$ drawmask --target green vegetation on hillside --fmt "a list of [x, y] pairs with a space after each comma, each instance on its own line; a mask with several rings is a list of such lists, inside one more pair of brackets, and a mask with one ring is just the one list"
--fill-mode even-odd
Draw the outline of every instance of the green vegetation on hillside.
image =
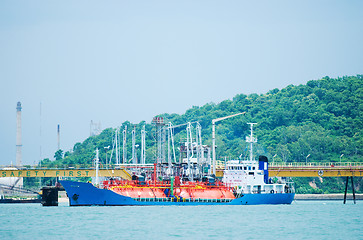
[[[196, 121], [201, 124], [203, 143], [211, 146], [211, 123], [213, 119], [241, 112], [246, 112], [246, 114], [219, 122], [216, 127], [217, 159], [246, 157], [248, 148], [244, 139], [249, 133], [249, 127], [246, 123], [253, 122], [258, 123], [255, 127], [255, 135], [258, 139], [256, 154], [265, 155], [277, 162], [337, 162], [341, 160], [345, 162], [362, 162], [363, 139], [362, 124], [363, 100], [363, 75], [344, 77], [334, 79], [327, 77], [318, 80], [311, 80], [305, 85], [294, 86], [290, 85], [283, 89], [274, 89], [265, 94], [236, 95], [232, 100], [226, 100], [218, 104], [210, 103], [200, 107], [194, 106], [181, 115], [175, 114], [166, 114], [157, 115], [164, 118], [166, 122], [171, 122], [175, 125]], [[71, 152], [56, 152], [54, 162], [44, 158], [41, 165], [54, 166], [60, 166], [76, 164], [92, 164], [96, 148], [100, 149], [100, 160], [105, 165], [106, 153], [105, 147], [112, 146], [115, 129], [104, 129], [100, 135], [87, 138], [83, 143], [76, 143]], [[155, 131], [151, 123], [141, 122], [135, 125], [124, 121], [122, 128], [127, 125], [128, 133], [128, 159], [131, 159], [131, 129], [135, 126], [137, 135], [136, 143], [140, 145], [140, 133], [142, 126], [146, 125], [147, 162], [154, 162], [155, 157]], [[319, 191], [320, 179], [295, 179], [297, 192], [305, 193], [314, 192], [341, 192], [342, 179], [333, 180], [323, 179], [332, 187]], [[177, 142], [186, 137], [185, 126], [175, 129], [175, 138]], [[361, 181], [359, 177], [356, 181], [360, 192]], [[107, 159], [111, 157], [111, 150], [107, 150]], [[140, 149], [138, 149], [138, 157], [140, 157]], [[114, 153], [111, 158], [115, 159]]]

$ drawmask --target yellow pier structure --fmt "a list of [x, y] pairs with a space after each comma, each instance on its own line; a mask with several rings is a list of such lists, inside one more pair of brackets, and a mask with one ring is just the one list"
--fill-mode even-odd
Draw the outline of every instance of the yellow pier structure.
[[272, 177], [276, 176], [277, 177], [363, 177], [363, 167], [304, 167], [306, 168], [300, 167], [269, 167], [269, 176]]
[[[271, 163], [269, 167], [269, 177], [363, 177], [363, 163], [357, 163], [324, 163], [315, 163], [301, 164], [297, 163], [285, 164]], [[222, 177], [223, 175], [224, 166], [221, 162], [217, 167], [216, 177]]]
[[[96, 169], [30, 169], [10, 170], [6, 170], [0, 170], [0, 177], [96, 177]], [[120, 177], [126, 180], [131, 180], [131, 175], [124, 169], [99, 169], [99, 177]]]
[[[334, 163], [328, 163], [324, 164], [320, 163], [312, 163], [306, 164], [292, 163], [288, 164], [270, 163], [269, 170], [269, 176], [272, 177], [343, 177], [363, 177], [363, 163], [344, 163], [340, 164]], [[51, 169], [17, 169], [8, 167], [6, 168], [0, 169], [0, 178], [3, 177], [96, 177], [96, 171], [94, 168]], [[125, 168], [107, 169], [99, 169], [99, 177], [120, 177], [126, 180], [131, 180], [131, 174]], [[216, 177], [223, 177], [224, 165], [221, 161], [217, 161], [216, 172]], [[140, 167], [152, 168], [152, 164], [148, 164]], [[127, 168], [137, 168], [141, 166], [133, 166], [131, 165]]]

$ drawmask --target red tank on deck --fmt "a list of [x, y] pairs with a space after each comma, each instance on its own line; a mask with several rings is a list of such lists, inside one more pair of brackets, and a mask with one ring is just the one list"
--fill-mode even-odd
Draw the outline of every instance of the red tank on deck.
[[117, 187], [109, 189], [117, 193], [122, 195], [127, 196], [134, 198], [152, 198], [156, 197], [152, 189], [150, 188], [140, 188]]
[[224, 197], [222, 193], [217, 189], [191, 189], [191, 195], [193, 198], [206, 199], [221, 199]]
[[[141, 182], [135, 181], [129, 181], [111, 180], [109, 181], [104, 181], [103, 184], [104, 188], [111, 190], [119, 194], [133, 198], [164, 198], [171, 197], [168, 192], [172, 189], [170, 182], [159, 182], [155, 183], [150, 181]], [[174, 191], [172, 195], [178, 197], [185, 199], [234, 199], [235, 197], [230, 189], [218, 183], [215, 185], [209, 185], [205, 183], [201, 182], [186, 182], [181, 185], [178, 181], [176, 185], [173, 186]]]
[[174, 190], [174, 195], [177, 196], [187, 199], [191, 198], [190, 197], [190, 195], [188, 191], [186, 190], [188, 189], [183, 189], [179, 188]]

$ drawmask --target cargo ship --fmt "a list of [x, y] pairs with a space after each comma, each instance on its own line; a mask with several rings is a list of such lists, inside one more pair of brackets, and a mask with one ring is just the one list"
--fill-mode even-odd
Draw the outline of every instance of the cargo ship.
[[257, 139], [253, 137], [252, 123], [251, 125], [251, 135], [246, 138], [246, 142], [251, 143], [249, 158], [248, 160], [231, 160], [225, 162], [224, 170], [222, 179], [216, 178], [214, 174], [203, 175], [198, 173], [201, 168], [197, 161], [194, 164], [190, 157], [186, 163], [176, 164], [161, 164], [155, 163], [152, 171], [148, 171], [133, 175], [131, 180], [126, 180], [116, 177], [107, 179], [101, 182], [97, 181], [95, 184], [65, 180], [60, 181], [67, 193], [70, 206], [90, 206], [94, 205], [109, 206], [139, 206], [172, 205], [246, 205], [269, 204], [291, 204], [295, 196], [293, 184], [285, 179], [271, 179], [268, 175], [268, 158], [260, 155], [258, 161], [253, 158], [253, 143], [257, 142]]

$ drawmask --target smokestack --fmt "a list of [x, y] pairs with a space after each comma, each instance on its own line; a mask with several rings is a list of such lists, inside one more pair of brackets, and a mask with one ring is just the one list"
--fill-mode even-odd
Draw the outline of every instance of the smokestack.
[[21, 108], [22, 110], [21, 103], [19, 102], [17, 102], [17, 108], [16, 106], [17, 114], [17, 122], [16, 139], [16, 165], [18, 166], [22, 166], [22, 153], [21, 132]]
[[58, 150], [60, 150], [60, 126], [58, 123], [57, 129], [58, 143]]

